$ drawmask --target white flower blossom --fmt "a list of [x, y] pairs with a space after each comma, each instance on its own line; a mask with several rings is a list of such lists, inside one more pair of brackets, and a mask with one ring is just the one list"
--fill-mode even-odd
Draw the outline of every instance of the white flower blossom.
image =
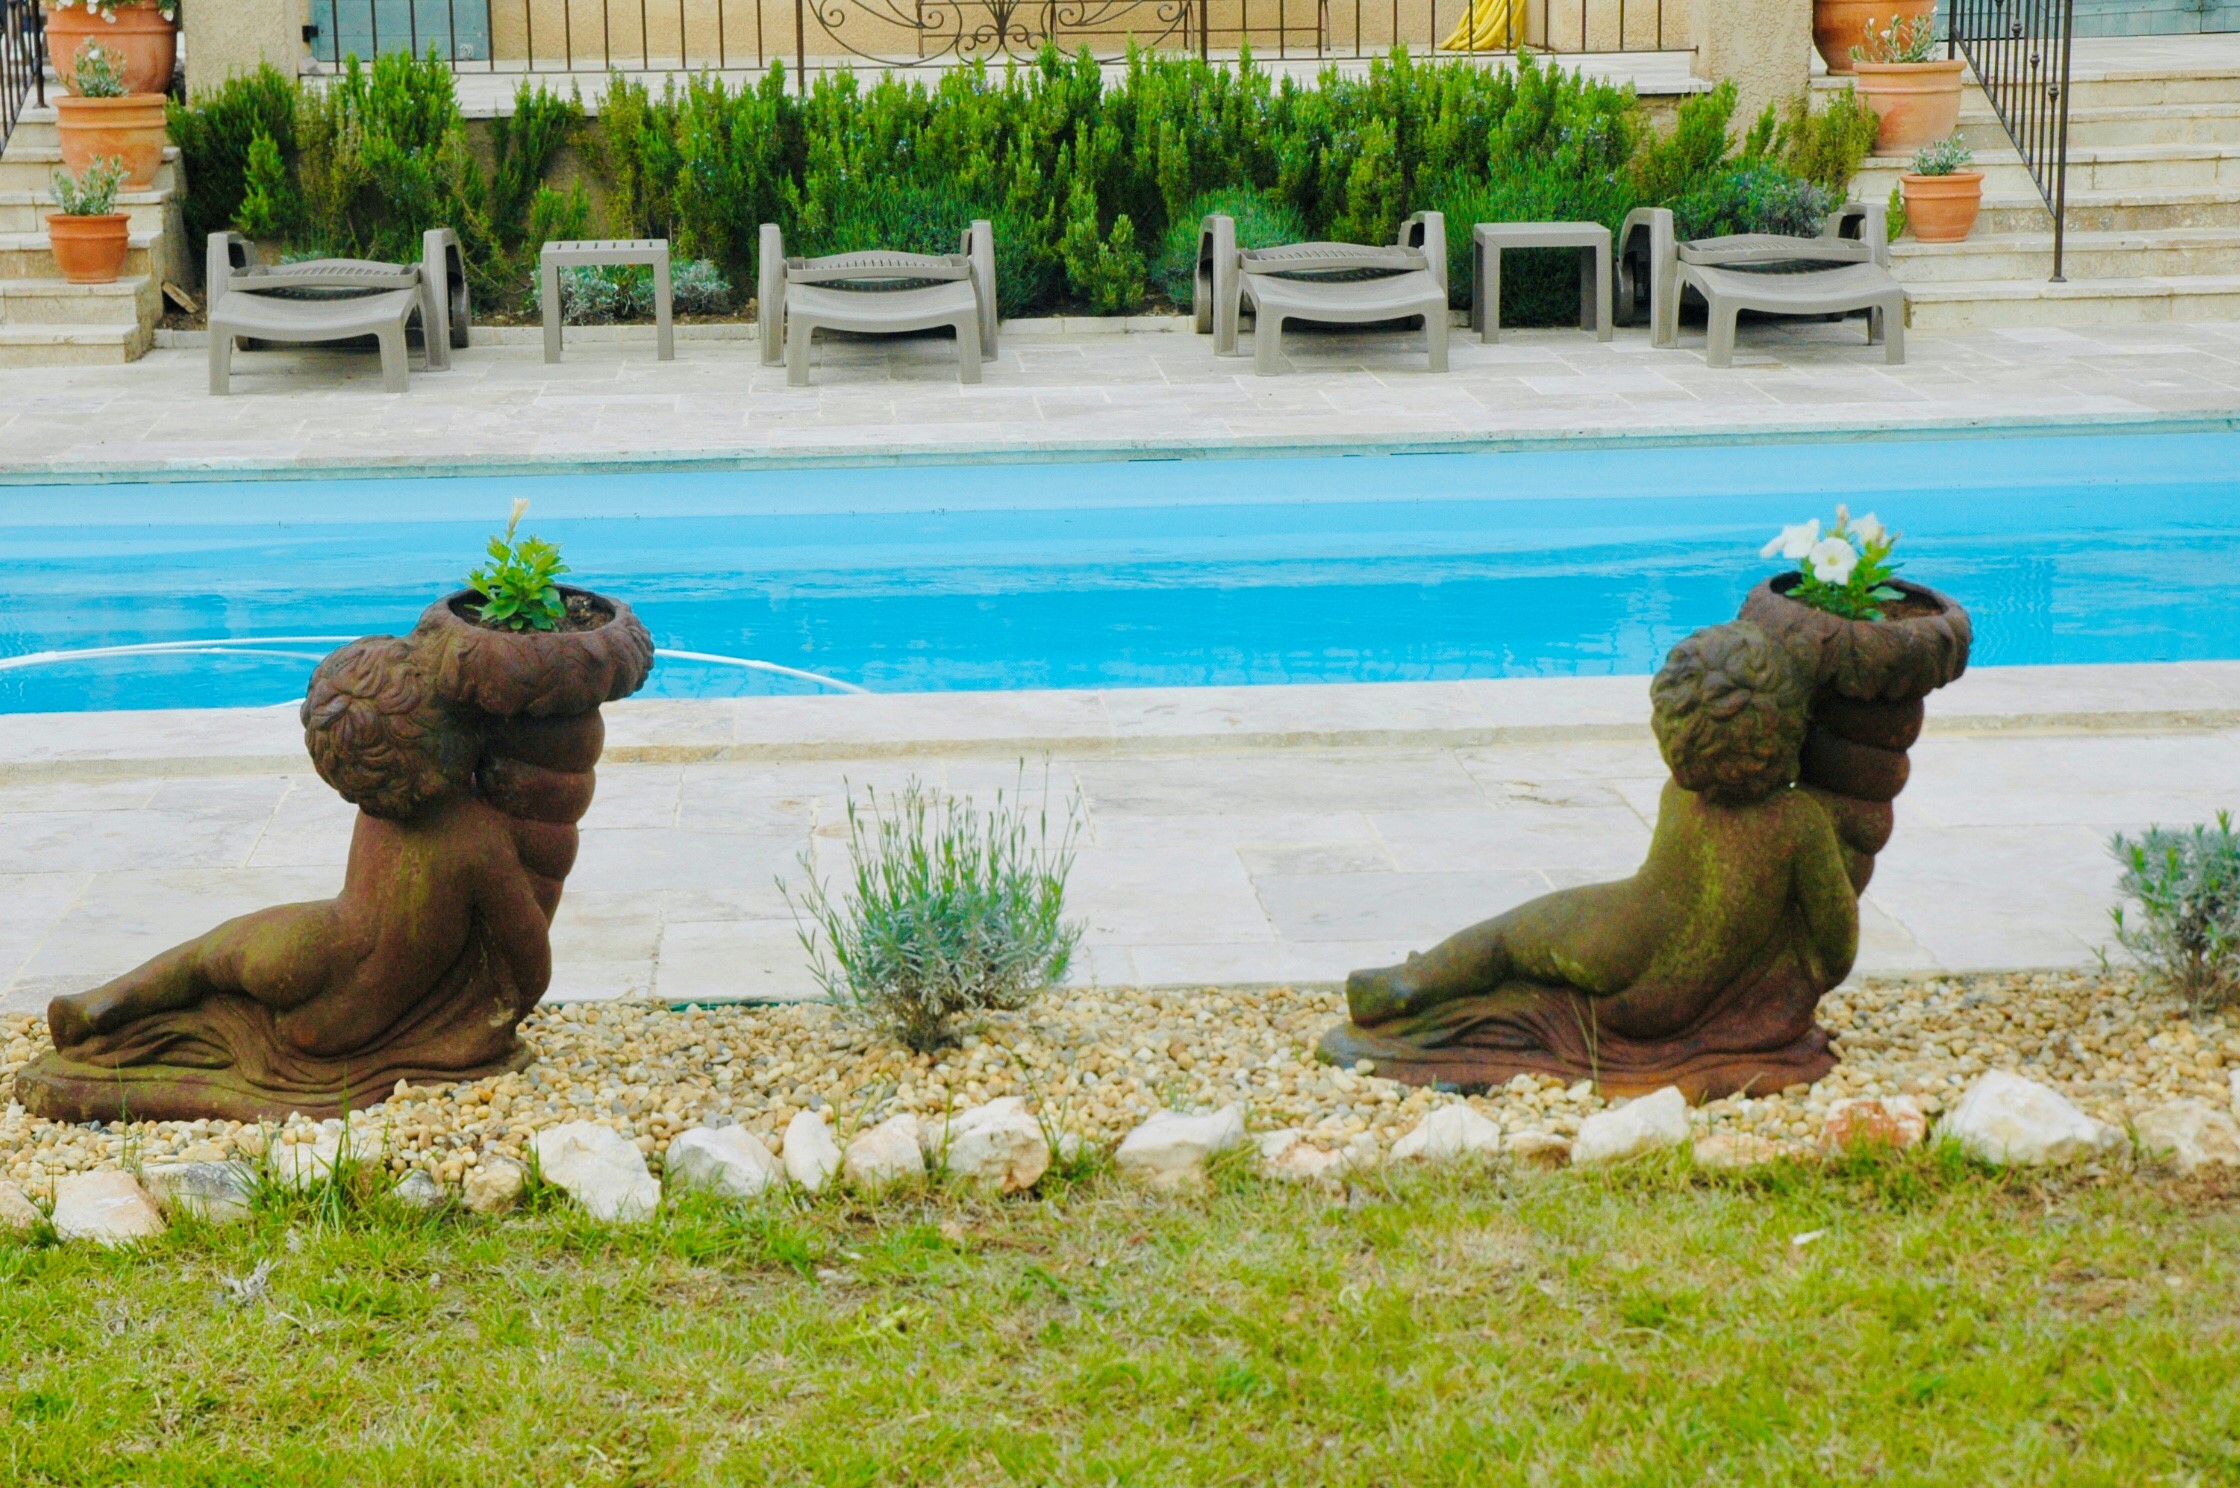
[[1868, 513], [1852, 524], [1852, 530], [1857, 536], [1862, 546], [1871, 547], [1881, 542], [1885, 535], [1885, 529], [1874, 513]]
[[518, 523], [530, 506], [530, 498], [518, 497], [513, 500], [509, 529]]
[[1848, 582], [1859, 561], [1859, 554], [1849, 541], [1831, 536], [1815, 542], [1803, 557], [1814, 577], [1825, 584], [1840, 585]]
[[1779, 534], [1762, 548], [1761, 557], [1769, 559], [1778, 556], [1791, 560], [1803, 560], [1821, 534], [1819, 518], [1813, 518], [1806, 522], [1784, 527]]

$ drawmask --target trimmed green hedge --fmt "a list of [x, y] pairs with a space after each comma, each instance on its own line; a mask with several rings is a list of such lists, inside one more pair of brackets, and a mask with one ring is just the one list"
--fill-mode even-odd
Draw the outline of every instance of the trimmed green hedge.
[[[1237, 207], [1245, 237], [1389, 241], [1408, 211], [1433, 207], [1449, 214], [1456, 304], [1467, 304], [1468, 225], [1478, 221], [1585, 218], [1613, 226], [1640, 203], [1673, 205], [1689, 231], [1805, 231], [1843, 190], [1874, 137], [1874, 117], [1846, 93], [1815, 116], [1800, 102], [1778, 123], [1771, 110], [1738, 142], [1731, 85], [1686, 101], [1672, 133], [1652, 131], [1633, 92], [1524, 58], [1514, 71], [1392, 54], [1359, 78], [1328, 72], [1310, 86], [1258, 70], [1139, 53], [1109, 86], [1093, 61], [1048, 50], [1028, 67], [951, 69], [936, 80], [829, 76], [797, 95], [780, 67], [736, 90], [708, 76], [672, 82], [658, 94], [618, 76], [592, 122], [577, 102], [525, 84], [482, 159], [469, 146], [447, 67], [390, 54], [311, 90], [269, 72], [235, 80], [195, 107], [174, 107], [173, 133], [185, 157], [190, 231], [231, 225], [289, 248], [408, 258], [423, 227], [446, 223], [460, 230], [486, 302], [522, 304], [538, 242], [566, 235], [660, 236], [751, 285], [759, 224], [780, 222], [792, 251], [814, 254], [871, 246], [949, 252], [972, 217], [995, 222], [1004, 314], [1134, 312], [1153, 290], [1186, 304], [1188, 234], [1209, 202]], [[1503, 279], [1505, 324], [1557, 323], [1575, 313], [1574, 269], [1557, 260], [1528, 254]], [[552, 185], [555, 166], [572, 143], [598, 190]]]

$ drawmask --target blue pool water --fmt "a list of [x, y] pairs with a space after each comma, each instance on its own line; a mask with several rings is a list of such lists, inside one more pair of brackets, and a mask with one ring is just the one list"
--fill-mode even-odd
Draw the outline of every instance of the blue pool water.
[[[1775, 527], [1849, 503], [1903, 531], [1907, 576], [1956, 592], [1975, 613], [1980, 665], [2240, 658], [2240, 435], [2218, 433], [1558, 451], [1479, 454], [385, 480], [270, 480], [0, 488], [0, 657], [161, 641], [402, 632], [432, 596], [457, 584], [517, 494], [535, 502], [525, 529], [561, 543], [578, 579], [631, 601], [664, 647], [765, 660], [877, 691], [1348, 681], [1646, 672], [1690, 629], [1726, 618], [1769, 565], [1756, 552]], [[299, 643], [244, 653], [98, 658], [0, 671], [2, 711], [270, 704], [297, 696], [323, 644]], [[696, 696], [816, 689], [798, 678], [681, 661], [658, 666], [649, 693]]]

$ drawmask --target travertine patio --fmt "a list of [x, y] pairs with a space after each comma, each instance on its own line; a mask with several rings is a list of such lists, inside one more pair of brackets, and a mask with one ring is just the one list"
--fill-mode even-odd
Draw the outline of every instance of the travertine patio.
[[[814, 992], [778, 882], [810, 847], [825, 874], [839, 866], [842, 783], [891, 785], [909, 774], [979, 794], [1013, 783], [1022, 757], [1086, 812], [1072, 902], [1089, 927], [1078, 977], [1106, 984], [1329, 982], [1555, 886], [1630, 873], [1645, 847], [1662, 775], [1648, 731], [1645, 677], [1421, 684], [636, 702], [610, 708], [609, 754], [555, 934], [557, 999], [652, 997], [676, 1003], [800, 997]], [[2240, 790], [2240, 662], [2176, 666], [1979, 669], [1934, 698], [1895, 835], [1866, 898], [1861, 972], [2075, 966], [2105, 943], [2115, 874], [2109, 831], [2207, 819]], [[291, 708], [0, 717], [0, 1011], [33, 1011], [54, 994], [94, 984], [218, 920], [273, 902], [330, 896], [338, 886], [352, 813], [310, 773]]]
[[744, 326], [684, 327], [675, 362], [655, 361], [650, 327], [570, 330], [566, 361], [546, 365], [535, 328], [487, 331], [443, 373], [414, 372], [406, 395], [384, 395], [372, 354], [277, 351], [237, 355], [233, 397], [208, 395], [202, 351], [188, 343], [127, 366], [0, 371], [0, 476], [127, 475], [135, 471], [423, 468], [443, 473], [539, 464], [796, 461], [1291, 448], [1367, 452], [1581, 438], [1746, 438], [1788, 433], [2112, 425], [2179, 419], [2222, 427], [2240, 419], [2240, 323], [2028, 328], [1908, 337], [1909, 362], [1890, 368], [1864, 344], [1859, 322], [1749, 325], [1732, 370], [1705, 366], [1699, 332], [1685, 332], [1680, 350], [1654, 350], [1638, 327], [1603, 345], [1573, 330], [1514, 331], [1492, 347], [1458, 332], [1450, 376], [1427, 374], [1419, 336], [1305, 333], [1288, 338], [1292, 375], [1255, 378], [1249, 359], [1218, 359], [1184, 321], [1154, 317], [1129, 334], [1072, 323], [1011, 324], [983, 385], [959, 387], [945, 338], [821, 343], [814, 388], [789, 389], [782, 368], [762, 367]]

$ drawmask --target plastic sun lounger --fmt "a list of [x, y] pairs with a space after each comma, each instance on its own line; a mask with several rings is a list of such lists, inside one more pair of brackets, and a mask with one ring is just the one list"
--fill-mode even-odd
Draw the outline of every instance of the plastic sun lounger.
[[450, 350], [467, 345], [471, 311], [461, 250], [452, 229], [429, 229], [423, 236], [423, 262], [403, 265], [368, 260], [326, 259], [274, 266], [259, 265], [255, 245], [237, 233], [215, 232], [208, 238], [206, 263], [211, 391], [218, 396], [229, 392], [231, 356], [237, 336], [296, 343], [321, 343], [374, 335], [381, 344], [385, 391], [404, 392], [408, 369], [404, 332], [413, 316], [419, 316], [430, 370], [450, 366]]
[[960, 383], [980, 383], [982, 362], [996, 357], [998, 324], [993, 234], [990, 222], [976, 219], [964, 232], [957, 255], [929, 255], [877, 250], [808, 258], [786, 258], [780, 227], [766, 223], [760, 230], [758, 320], [764, 365], [785, 361], [789, 386], [809, 385], [811, 339], [817, 330], [881, 334], [904, 333], [949, 327], [955, 330]]
[[1238, 250], [1233, 219], [1217, 213], [1202, 222], [1193, 305], [1198, 332], [1214, 334], [1216, 355], [1234, 355], [1243, 307], [1249, 303], [1255, 314], [1255, 373], [1268, 376], [1280, 370], [1282, 328], [1288, 320], [1344, 324], [1367, 324], [1422, 317], [1431, 372], [1448, 370], [1447, 257], [1443, 214], [1423, 211], [1406, 219], [1393, 246], [1308, 242], [1258, 250]]
[[1792, 273], [1771, 273], [1682, 262], [1677, 269], [1680, 285], [1701, 295], [1708, 306], [1707, 362], [1714, 367], [1732, 366], [1737, 315], [1742, 309], [1789, 316], [1839, 315], [1862, 309], [1868, 313], [1868, 344], [1883, 341], [1887, 364], [1903, 364], [1905, 303], [1903, 288], [1887, 268], [1871, 263], [1856, 263]]
[[1616, 319], [1623, 324], [1637, 319], [1646, 300], [1654, 347], [1677, 346], [1680, 299], [1684, 289], [1677, 272], [1682, 264], [1711, 268], [1752, 270], [1775, 274], [1803, 274], [1852, 265], [1874, 265], [1888, 271], [1887, 210], [1882, 204], [1858, 203], [1843, 205], [1827, 217], [1818, 236], [1743, 234], [1677, 242], [1672, 212], [1664, 208], [1639, 208], [1628, 214], [1618, 234]]

